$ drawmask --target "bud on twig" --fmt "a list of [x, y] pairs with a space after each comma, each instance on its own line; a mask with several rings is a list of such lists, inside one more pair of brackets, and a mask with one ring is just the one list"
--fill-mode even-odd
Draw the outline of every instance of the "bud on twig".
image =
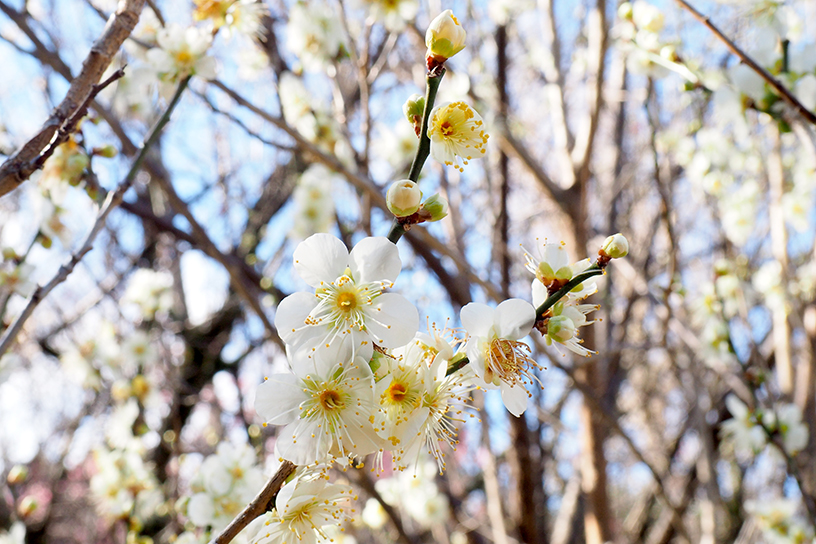
[[406, 217], [414, 214], [419, 210], [422, 194], [416, 183], [410, 180], [402, 180], [393, 183], [387, 191], [386, 197], [388, 209], [397, 217]]
[[426, 32], [426, 41], [427, 51], [426, 55], [429, 71], [436, 65], [442, 64], [465, 47], [466, 32], [453, 14], [451, 10], [445, 10], [432, 21]]

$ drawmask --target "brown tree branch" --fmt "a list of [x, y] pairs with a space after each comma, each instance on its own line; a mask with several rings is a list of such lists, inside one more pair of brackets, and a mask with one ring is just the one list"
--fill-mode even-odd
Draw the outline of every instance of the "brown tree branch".
[[782, 99], [792, 106], [796, 111], [811, 123], [816, 125], [816, 115], [805, 107], [783, 84], [766, 70], [758, 64], [741, 49], [731, 40], [720, 31], [711, 21], [709, 17], [704, 15], [698, 11], [685, 0], [675, 0], [678, 4], [709, 29], [721, 41], [725, 44], [727, 48], [735, 54], [739, 59], [753, 70], [778, 92]]
[[255, 519], [271, 509], [279, 491], [283, 486], [288, 478], [293, 474], [297, 467], [285, 459], [277, 471], [253, 500], [221, 533], [212, 540], [209, 544], [228, 544], [248, 525]]
[[[54, 110], [39, 132], [25, 144], [11, 157], [0, 166], [0, 198], [23, 183], [34, 172], [23, 168], [41, 154], [53, 142], [55, 134], [70, 120], [87, 100], [125, 39], [130, 35], [137, 23], [145, 0], [126, 0], [121, 3], [117, 12], [109, 21], [102, 34], [92, 46], [79, 74], [74, 78], [64, 99]], [[26, 15], [18, 12], [1, 1], [0, 10], [15, 22], [25, 21]]]

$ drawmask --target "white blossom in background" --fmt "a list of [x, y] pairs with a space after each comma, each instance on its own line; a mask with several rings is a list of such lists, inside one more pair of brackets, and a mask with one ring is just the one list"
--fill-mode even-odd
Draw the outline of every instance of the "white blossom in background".
[[344, 463], [351, 457], [363, 456], [381, 449], [381, 441], [374, 432], [371, 422], [376, 409], [373, 376], [367, 361], [359, 357], [353, 358], [349, 351], [324, 358], [320, 352], [310, 358], [293, 356], [290, 365], [292, 373], [272, 374], [257, 388], [254, 409], [267, 423], [286, 426], [279, 432], [276, 447], [282, 457], [298, 465], [305, 465], [324, 461], [329, 455]]
[[293, 220], [291, 233], [295, 238], [304, 239], [316, 233], [324, 233], [330, 230], [335, 218], [335, 211], [333, 186], [336, 182], [337, 175], [321, 164], [316, 163], [309, 166], [301, 175], [291, 197], [294, 201]]
[[375, 499], [369, 498], [366, 502], [361, 514], [361, 521], [367, 526], [372, 529], [377, 530], [381, 529], [385, 526], [389, 519], [387, 514], [381, 503]]
[[216, 63], [215, 58], [205, 55], [212, 42], [212, 33], [203, 28], [195, 27], [183, 27], [177, 24], [172, 24], [158, 31], [157, 38], [158, 47], [152, 49], [147, 52], [147, 59], [163, 81], [169, 83], [175, 83], [186, 76], [195, 75], [207, 79], [213, 79], [216, 75]]
[[30, 276], [35, 269], [32, 265], [26, 263], [22, 263], [15, 265], [12, 263], [3, 263], [3, 268], [0, 268], [0, 287], [2, 287], [10, 293], [16, 293], [24, 298], [29, 298], [33, 293], [37, 286], [36, 282], [31, 280]]
[[215, 454], [208, 456], [204, 461], [190, 484], [191, 494], [186, 506], [186, 514], [192, 523], [199, 527], [211, 527], [214, 533], [219, 532], [231, 522], [255, 496], [262, 486], [264, 478], [261, 468], [257, 464], [257, 459], [254, 449], [246, 444], [236, 444], [221, 441]]
[[486, 152], [486, 146], [489, 136], [485, 131], [484, 122], [479, 114], [463, 101], [442, 104], [434, 108], [430, 116], [427, 136], [431, 139], [431, 155], [438, 161], [448, 166], [453, 166], [463, 172], [462, 164], [467, 165], [469, 160], [481, 158]]
[[774, 411], [775, 419], [775, 429], [781, 434], [784, 451], [790, 455], [795, 455], [804, 449], [808, 442], [809, 436], [808, 427], [802, 420], [802, 414], [801, 410], [796, 404], [788, 404], [778, 405]]
[[152, 468], [144, 463], [139, 452], [132, 450], [110, 450], [99, 448], [94, 451], [94, 459], [97, 471], [92, 477], [90, 483], [90, 490], [100, 513], [112, 519], [131, 517], [144, 520], [155, 514], [155, 509], [163, 498]]
[[58, 146], [51, 157], [45, 162], [39, 182], [40, 187], [46, 191], [53, 202], [57, 204], [63, 203], [68, 184], [76, 186], [80, 182], [85, 170], [90, 162], [89, 157], [72, 137], [68, 141]]
[[25, 524], [21, 521], [14, 521], [7, 531], [0, 532], [0, 544], [25, 544], [26, 528]]
[[140, 268], [131, 275], [128, 281], [126, 290], [121, 299], [121, 304], [134, 304], [139, 308], [144, 319], [153, 319], [157, 313], [166, 312], [172, 308], [174, 302], [173, 283], [173, 278], [171, 273], [167, 271], [156, 271], [148, 269]]
[[448, 517], [449, 508], [447, 498], [439, 490], [435, 482], [437, 472], [435, 462], [424, 460], [417, 463], [414, 470], [400, 472], [389, 478], [382, 478], [376, 482], [375, 487], [386, 503], [405, 512], [423, 528], [429, 528], [436, 524], [443, 523]]
[[732, 440], [736, 451], [741, 456], [749, 458], [765, 447], [767, 440], [767, 434], [757, 420], [757, 413], [749, 408], [733, 394], [729, 394], [725, 399], [726, 405], [733, 418], [722, 422], [723, 433]]
[[286, 297], [278, 306], [275, 323], [281, 337], [293, 350], [336, 349], [346, 345], [350, 346], [354, 357], [362, 357], [366, 362], [371, 358], [375, 343], [384, 348], [398, 347], [408, 342], [418, 330], [418, 311], [403, 295], [384, 291], [392, 286], [402, 268], [398, 248], [384, 237], [371, 237], [361, 240], [349, 253], [342, 241], [330, 234], [316, 234], [299, 244], [293, 255], [294, 267], [301, 278], [315, 289], [315, 293], [299, 292]]
[[73, 232], [64, 222], [64, 216], [67, 215], [67, 210], [54, 203], [48, 198], [39, 194], [35, 190], [34, 195], [34, 207], [40, 220], [39, 228], [41, 233], [51, 241], [59, 240], [63, 248], [67, 250], [71, 249], [74, 236]]
[[418, 145], [418, 139], [412, 126], [402, 120], [392, 127], [386, 127], [379, 124], [376, 131], [377, 137], [372, 143], [373, 149], [377, 156], [385, 159], [397, 171], [405, 170], [410, 164], [416, 152]]
[[460, 316], [463, 326], [468, 333], [468, 337], [465, 349], [473, 371], [478, 379], [477, 384], [489, 388], [500, 388], [503, 402], [510, 412], [519, 417], [526, 409], [530, 395], [526, 387], [540, 382], [534, 372], [542, 368], [530, 355], [530, 347], [520, 340], [530, 334], [536, 319], [535, 309], [527, 302], [520, 299], [509, 299], [499, 304], [495, 309], [480, 303], [470, 303], [461, 309]]
[[753, 287], [764, 296], [765, 302], [770, 309], [782, 308], [786, 305], [785, 281], [782, 275], [783, 271], [782, 266], [777, 260], [769, 260], [762, 264], [753, 275], [752, 280]]
[[758, 202], [760, 197], [760, 191], [758, 183], [752, 179], [743, 182], [741, 186], [719, 200], [718, 206], [723, 228], [726, 236], [731, 242], [738, 246], [744, 246], [756, 227], [757, 211]]
[[412, 21], [416, 16], [419, 8], [419, 4], [418, 0], [358, 0], [358, 3], [377, 21], [381, 23], [391, 32], [401, 32], [405, 27], [407, 22]]
[[797, 514], [799, 507], [798, 501], [781, 498], [776, 499], [750, 500], [745, 502], [745, 510], [756, 519], [768, 544], [795, 544], [811, 542], [813, 538], [813, 531], [802, 517]]
[[337, 483], [327, 483], [326, 467], [318, 466], [314, 468], [299, 468], [295, 478], [282, 487], [275, 500], [275, 510], [259, 529], [255, 537], [251, 540], [252, 544], [314, 544], [331, 540], [331, 526], [341, 528], [343, 523], [353, 520], [348, 505], [351, 500], [356, 498], [350, 486]]
[[268, 8], [265, 4], [251, 0], [239, 0], [231, 5], [226, 14], [226, 23], [225, 30], [228, 36], [237, 34], [249, 37], [254, 39], [258, 39], [262, 37], [264, 33], [264, 29], [262, 23], [263, 18], [268, 12]]
[[342, 27], [339, 19], [335, 14], [332, 6], [319, 0], [306, 3], [298, 2], [289, 9], [289, 22], [287, 26], [287, 44], [289, 48], [299, 59], [307, 71], [323, 71], [339, 53], [344, 43], [344, 37]]

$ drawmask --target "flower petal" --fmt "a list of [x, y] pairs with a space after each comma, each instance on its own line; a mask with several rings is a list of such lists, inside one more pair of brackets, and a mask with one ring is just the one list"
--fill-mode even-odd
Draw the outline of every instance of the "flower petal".
[[490, 334], [490, 330], [493, 325], [494, 319], [493, 317], [494, 309], [484, 304], [472, 302], [464, 306], [460, 312], [460, 319], [464, 328], [469, 335], [475, 337], [486, 337]]
[[322, 282], [331, 283], [343, 274], [348, 264], [348, 251], [342, 241], [332, 235], [324, 233], [318, 233], [309, 237], [298, 245], [293, 254], [294, 267], [303, 280], [311, 286], [317, 288]]
[[356, 284], [380, 281], [387, 281], [394, 282], [401, 271], [401, 262], [396, 245], [384, 237], [368, 237], [357, 243], [352, 250], [349, 257], [349, 265]]
[[402, 295], [394, 293], [386, 293], [377, 297], [374, 304], [366, 311], [366, 327], [376, 343], [389, 348], [395, 348], [407, 344], [415, 335], [419, 326], [418, 312], [415, 306]]
[[497, 307], [493, 317], [494, 321], [494, 329], [499, 337], [513, 340], [517, 340], [526, 336], [530, 333], [535, 322], [536, 317], [535, 310], [531, 304], [521, 299], [509, 299], [504, 301]]
[[527, 408], [529, 396], [527, 390], [519, 385], [511, 386], [503, 382], [501, 386], [501, 391], [502, 399], [506, 407], [511, 413], [517, 417], [521, 416]]
[[300, 403], [305, 399], [300, 382], [296, 376], [291, 374], [273, 374], [258, 387], [255, 400], [255, 411], [267, 422], [276, 425], [286, 425], [295, 420], [298, 415]]
[[320, 301], [316, 296], [307, 292], [297, 292], [284, 298], [278, 306], [275, 317], [275, 325], [282, 340], [294, 348], [298, 349], [313, 339], [325, 336], [327, 332], [325, 327], [305, 324], [305, 320]]

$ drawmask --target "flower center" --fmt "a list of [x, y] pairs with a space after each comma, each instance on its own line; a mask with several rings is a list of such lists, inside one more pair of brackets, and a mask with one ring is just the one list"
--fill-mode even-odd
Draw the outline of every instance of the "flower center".
[[341, 292], [337, 297], [337, 306], [343, 311], [348, 312], [356, 308], [357, 304], [357, 299], [355, 293], [352, 291]]
[[538, 380], [532, 373], [533, 368], [542, 368], [530, 356], [530, 349], [525, 343], [501, 338], [495, 338], [489, 342], [486, 351], [486, 372], [485, 381], [495, 383], [502, 381], [512, 386], [528, 381], [531, 383]]
[[319, 401], [321, 405], [325, 410], [329, 411], [337, 409], [341, 409], [345, 407], [345, 404], [339, 392], [335, 390], [325, 390], [319, 394]]
[[449, 121], [444, 121], [440, 126], [440, 132], [441, 132], [443, 136], [449, 137], [450, 136], [454, 133], [454, 129]]
[[193, 57], [189, 51], [184, 50], [178, 52], [175, 56], [178, 63], [182, 65], [189, 64]]
[[406, 396], [406, 388], [402, 383], [393, 382], [389, 387], [386, 393], [389, 399], [394, 402], [400, 402], [404, 400]]

